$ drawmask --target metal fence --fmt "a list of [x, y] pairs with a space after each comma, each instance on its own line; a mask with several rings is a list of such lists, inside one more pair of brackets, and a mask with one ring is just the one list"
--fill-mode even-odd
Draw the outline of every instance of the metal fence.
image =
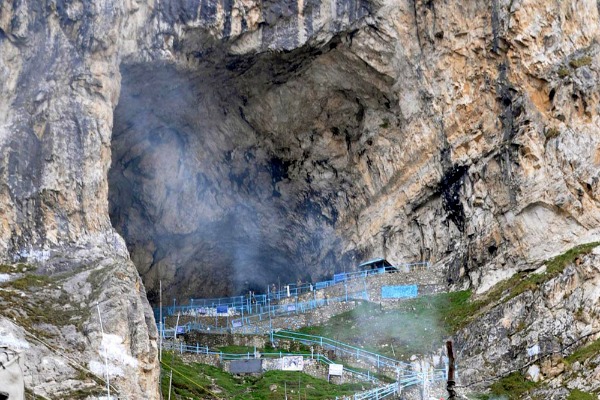
[[354, 400], [360, 400], [383, 399], [389, 396], [399, 394], [399, 386], [398, 382], [394, 383], [367, 391], [354, 394], [351, 399]]
[[401, 393], [402, 389], [421, 384], [423, 384], [425, 379], [430, 383], [442, 381], [446, 380], [446, 375], [445, 371], [438, 371], [431, 374], [416, 374], [402, 378], [396, 382], [368, 390], [363, 392], [355, 393], [354, 396], [343, 398], [349, 400], [380, 400], [393, 395], [397, 395]]
[[[272, 318], [295, 315], [307, 312], [327, 305], [345, 302], [352, 300], [368, 300], [369, 296], [366, 290], [361, 291], [346, 293], [342, 296], [320, 299], [315, 299], [302, 302], [295, 301], [295, 303], [273, 305], [260, 308], [258, 313], [253, 314], [236, 318], [230, 318], [229, 314], [222, 315], [226, 319], [225, 326], [218, 326], [218, 314], [215, 314], [215, 324], [193, 322], [189, 322], [178, 326], [179, 334], [187, 333], [191, 330], [195, 330], [207, 333], [222, 333], [233, 332], [241, 334], [256, 334], [261, 333], [266, 334], [270, 332], [272, 327], [270, 322]], [[158, 326], [159, 332], [163, 332], [163, 337], [168, 338], [173, 337], [174, 333], [174, 329], [163, 328], [159, 321]], [[262, 323], [269, 321], [268, 325]]]
[[[280, 359], [287, 356], [301, 356], [306, 360], [314, 360], [325, 365], [329, 365], [334, 362], [322, 354], [273, 352], [274, 353], [262, 352], [260, 354], [253, 352], [248, 352], [244, 354], [232, 353], [226, 353], [219, 351], [210, 350], [208, 346], [200, 345], [185, 345], [182, 341], [179, 344], [171, 342], [163, 342], [162, 347], [167, 350], [171, 350], [181, 353], [190, 353], [200, 355], [210, 355], [217, 356], [220, 361], [224, 361], [262, 358], [263, 359]], [[376, 384], [380, 381], [368, 371], [366, 373], [356, 370], [344, 366], [344, 372], [350, 374], [357, 379], [371, 382]]]
[[281, 330], [276, 332], [274, 331], [271, 332], [271, 341], [275, 338], [279, 338], [297, 341], [306, 344], [314, 344], [337, 351], [343, 354], [357, 358], [372, 364], [378, 368], [385, 367], [398, 368], [408, 370], [411, 368], [409, 363], [404, 362], [397, 360], [375, 353], [337, 341], [325, 337], [306, 334], [297, 332]]
[[[277, 338], [295, 341], [305, 344], [316, 344], [325, 349], [329, 349], [370, 363], [378, 368], [387, 367], [397, 369], [397, 382], [355, 394], [345, 399], [356, 400], [376, 400], [400, 393], [402, 389], [418, 385], [446, 380], [446, 369], [435, 369], [423, 372], [414, 371], [410, 364], [324, 337], [289, 331], [271, 331], [271, 341]], [[187, 345], [182, 342], [178, 344], [173, 342], [163, 342], [163, 348], [176, 351], [201, 355], [211, 355], [218, 356], [220, 360], [234, 360], [259, 358], [281, 358], [287, 356], [301, 356], [305, 359], [312, 359], [327, 365], [332, 364], [332, 360], [319, 353], [286, 353], [282, 352], [264, 353], [248, 352], [244, 354], [236, 354], [210, 350], [207, 346], [195, 345]], [[352, 369], [344, 366], [344, 371], [356, 378], [378, 384], [379, 380], [368, 371], [364, 372]], [[175, 336], [173, 330], [169, 330], [174, 334], [170, 337]]]
[[271, 318], [288, 315], [303, 313], [328, 305], [336, 303], [346, 302], [350, 300], [369, 300], [368, 292], [365, 290], [347, 293], [343, 296], [334, 297], [322, 299], [317, 299], [301, 302], [296, 301], [295, 303], [276, 305], [268, 307], [260, 313], [231, 320], [231, 328], [239, 328], [246, 325], [255, 325], [265, 321], [270, 321]]
[[[299, 284], [290, 283], [274, 289], [267, 287], [267, 294], [257, 294], [228, 297], [198, 299], [192, 298], [184, 305], [178, 305], [174, 302], [173, 306], [162, 306], [162, 312], [163, 316], [171, 316], [180, 313], [184, 314], [190, 312], [202, 313], [209, 314], [216, 311], [218, 306], [226, 307], [235, 313], [248, 315], [262, 313], [261, 309], [270, 306], [274, 303], [284, 299], [293, 298], [297, 298], [299, 295], [341, 284], [358, 279], [364, 279], [369, 276], [380, 275], [385, 273], [396, 272], [382, 267], [382, 268], [359, 271], [338, 273], [331, 280], [321, 281], [314, 284], [309, 283]], [[419, 268], [427, 269], [431, 266], [429, 262], [417, 262], [415, 263], [405, 263], [394, 266], [398, 272], [407, 272]], [[155, 317], [158, 321], [160, 312], [158, 307], [154, 308]]]
[[436, 369], [424, 372], [414, 371], [409, 363], [404, 362], [371, 352], [340, 342], [324, 337], [288, 331], [280, 331], [276, 332], [272, 331], [270, 339], [279, 338], [296, 341], [306, 344], [315, 344], [320, 346], [325, 349], [329, 349], [361, 360], [370, 363], [378, 369], [382, 367], [388, 367], [396, 370], [398, 380], [393, 384], [373, 389], [368, 391], [355, 394], [351, 399], [353, 400], [382, 399], [388, 396], [398, 393], [401, 389], [416, 385], [441, 381], [446, 379], [446, 369]]

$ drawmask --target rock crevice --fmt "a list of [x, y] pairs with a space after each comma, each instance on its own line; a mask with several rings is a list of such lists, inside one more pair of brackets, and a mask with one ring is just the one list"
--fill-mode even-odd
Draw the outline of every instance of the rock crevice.
[[[142, 275], [153, 302], [159, 280], [164, 280], [167, 297], [231, 294], [262, 287], [276, 280], [319, 280], [323, 275], [351, 268], [367, 257], [384, 255], [393, 262], [427, 260], [448, 266], [448, 282], [483, 293], [502, 279], [578, 244], [598, 240], [599, 98], [598, 4], [594, 0], [553, 2], [509, 1], [451, 3], [410, 0], [307, 2], [197, 1], [36, 1], [8, 1], [0, 4], [0, 260], [7, 264], [26, 263], [37, 268], [36, 273], [62, 280], [63, 274], [80, 273], [104, 259], [115, 260], [127, 276], [135, 276], [130, 259]], [[142, 324], [141, 307], [148, 307], [138, 280], [128, 293], [136, 299], [135, 315], [142, 329], [122, 328], [123, 343], [143, 335], [145, 351], [126, 346], [129, 356], [148, 360], [143, 369], [157, 375], [152, 317]], [[115, 381], [122, 387], [159, 396], [152, 378], [140, 382], [127, 375]], [[123, 304], [114, 321], [126, 321], [129, 308]], [[114, 296], [108, 286], [101, 285], [96, 298]], [[98, 345], [97, 328], [89, 328], [89, 344]]]

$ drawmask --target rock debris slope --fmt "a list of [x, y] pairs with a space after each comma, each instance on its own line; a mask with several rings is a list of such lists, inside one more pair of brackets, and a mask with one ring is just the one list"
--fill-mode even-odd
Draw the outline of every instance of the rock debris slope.
[[[599, 9], [597, 1], [408, 1], [166, 1], [106, 0], [97, 2], [19, 0], [0, 3], [0, 254], [9, 281], [0, 292], [13, 313], [3, 312], [2, 327], [31, 348], [29, 364], [44, 357], [72, 369], [27, 370], [28, 387], [54, 396], [76, 388], [63, 378], [94, 385], [76, 373], [75, 361], [96, 373], [101, 340], [94, 302], [106, 316], [107, 346], [117, 347], [130, 358], [114, 359], [116, 387], [134, 397], [157, 398], [156, 332], [136, 266], [154, 297], [159, 279], [164, 280], [168, 296], [217, 295], [265, 285], [277, 279], [315, 279], [373, 255], [384, 255], [393, 261], [426, 259], [447, 264], [449, 281], [483, 292], [503, 279], [580, 243], [598, 239], [599, 143], [598, 127]], [[65, 309], [65, 325], [30, 317], [52, 300]], [[50, 346], [64, 349], [53, 353], [24, 332], [46, 332]]]

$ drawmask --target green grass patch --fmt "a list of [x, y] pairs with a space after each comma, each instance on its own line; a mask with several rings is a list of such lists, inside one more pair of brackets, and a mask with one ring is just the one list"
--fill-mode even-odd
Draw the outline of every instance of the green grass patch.
[[48, 284], [52, 281], [48, 276], [31, 274], [27, 274], [22, 277], [5, 283], [4, 285], [10, 286], [18, 290], [26, 290], [30, 288], [41, 287]]
[[559, 77], [561, 78], [565, 78], [569, 76], [570, 74], [570, 69], [564, 65], [560, 67], [557, 72]]
[[[255, 348], [250, 346], [249, 346], [248, 346], [226, 345], [228, 346], [223, 346], [217, 347], [218, 350], [224, 353], [233, 354], [246, 354], [248, 353], [253, 354], [255, 350]], [[261, 351], [262, 353], [262, 349], [256, 349], [257, 350]]]
[[73, 324], [78, 330], [82, 329], [83, 322], [89, 318], [91, 311], [87, 308], [80, 308], [78, 304], [69, 307], [68, 295], [63, 290], [58, 300], [54, 297], [43, 295], [41, 287], [52, 282], [49, 277], [27, 275], [21, 279], [4, 283], [3, 287], [19, 289], [30, 294], [23, 297], [17, 290], [0, 290], [0, 314], [16, 321], [19, 325], [41, 337], [49, 338], [53, 335], [44, 329], [38, 329], [37, 325], [45, 323], [59, 327]]
[[590, 253], [600, 242], [595, 242], [577, 246], [545, 262], [546, 267], [546, 271], [540, 274], [523, 272], [519, 272], [508, 279], [498, 283], [492, 289], [479, 299], [471, 302], [465, 302], [464, 309], [458, 309], [459, 316], [455, 320], [454, 328], [458, 329], [466, 326], [480, 310], [484, 310], [491, 305], [499, 303], [501, 301], [505, 302], [527, 291], [538, 289], [541, 285], [558, 276], [566, 267], [574, 262], [577, 258]]
[[502, 396], [512, 400], [513, 399], [521, 399], [525, 393], [535, 388], [537, 384], [531, 381], [528, 381], [520, 372], [514, 372], [502, 378], [498, 381], [492, 384], [490, 388], [492, 394], [498, 396]]
[[579, 58], [571, 60], [569, 64], [571, 67], [576, 69], [585, 66], [591, 65], [593, 59], [589, 56], [584, 56]]
[[583, 362], [592, 357], [600, 354], [600, 339], [599, 339], [585, 346], [578, 348], [575, 352], [568, 356], [564, 359], [568, 364], [572, 364], [576, 362]]
[[[309, 375], [297, 372], [281, 371], [267, 371], [260, 379], [256, 380], [246, 393], [231, 398], [238, 400], [251, 399], [261, 400], [264, 399], [283, 399], [287, 389], [287, 394], [290, 399], [298, 397], [305, 399], [315, 400], [322, 399], [332, 399], [337, 397], [348, 396], [360, 391], [370, 388], [362, 384], [346, 384], [338, 385], [332, 384], [323, 379], [315, 378]], [[271, 385], [277, 385], [276, 391], [271, 391]]]
[[161, 364], [161, 388], [164, 398], [168, 398], [169, 392], [170, 372], [172, 367], [173, 372], [172, 377], [172, 393], [177, 398], [207, 399], [226, 398], [214, 392], [226, 391], [228, 392], [235, 391], [239, 391], [245, 389], [240, 380], [235, 380], [216, 367], [194, 363], [190, 364], [186, 364], [178, 357], [174, 356], [169, 352], [163, 352]]
[[365, 302], [350, 311], [338, 315], [330, 319], [326, 325], [305, 327], [299, 330], [301, 332], [330, 338], [370, 351], [398, 359], [407, 360], [411, 355], [425, 353], [436, 349], [443, 345], [444, 340], [459, 322], [470, 314], [464, 309], [470, 296], [470, 291], [462, 291], [421, 297], [401, 302], [393, 309], [382, 309], [378, 304]]
[[17, 264], [0, 264], [0, 274], [12, 274], [22, 272], [26, 272], [36, 268], [28, 264], [19, 263]]
[[586, 392], [581, 391], [577, 389], [575, 389], [569, 393], [569, 395], [566, 400], [597, 400], [597, 396], [593, 394]]
[[[302, 373], [285, 371], [269, 371], [260, 377], [246, 376], [242, 377], [232, 375], [212, 366], [196, 363], [185, 363], [178, 357], [169, 352], [163, 352], [161, 380], [161, 388], [164, 398], [168, 398], [169, 392], [169, 384], [171, 365], [173, 369], [172, 399], [223, 399], [244, 400], [283, 399], [286, 392], [289, 398], [296, 398], [299, 393], [302, 399], [313, 400], [339, 397], [352, 394], [364, 389], [362, 384], [351, 384], [335, 385]], [[274, 386], [275, 390], [270, 389]]]
[[34, 267], [30, 265], [22, 263], [17, 263], [19, 264], [0, 264], [0, 273], [21, 273], [34, 269]]
[[471, 290], [463, 291], [448, 293], [438, 301], [439, 310], [443, 318], [445, 330], [449, 335], [466, 325], [466, 321], [477, 311], [478, 304], [470, 301], [471, 295]]
[[600, 242], [595, 242], [577, 246], [551, 259], [545, 263], [546, 267], [546, 272], [542, 274], [529, 274], [526, 276], [518, 276], [522, 274], [517, 274], [518, 282], [510, 282], [515, 284], [510, 291], [510, 295], [509, 299], [514, 297], [528, 290], [532, 290], [536, 289], [544, 283], [558, 276], [566, 267], [574, 262], [577, 258], [590, 253], [594, 248], [600, 245]]

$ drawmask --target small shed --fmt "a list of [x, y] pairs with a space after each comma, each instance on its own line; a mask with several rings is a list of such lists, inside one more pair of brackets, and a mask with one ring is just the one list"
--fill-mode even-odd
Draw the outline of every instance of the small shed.
[[383, 258], [377, 258], [361, 263], [358, 267], [360, 271], [376, 270], [379, 269], [384, 268], [386, 272], [397, 272], [397, 268], [390, 263], [390, 262]]
[[262, 359], [244, 359], [240, 360], [232, 360], [229, 365], [229, 372], [232, 374], [255, 374], [262, 373]]

